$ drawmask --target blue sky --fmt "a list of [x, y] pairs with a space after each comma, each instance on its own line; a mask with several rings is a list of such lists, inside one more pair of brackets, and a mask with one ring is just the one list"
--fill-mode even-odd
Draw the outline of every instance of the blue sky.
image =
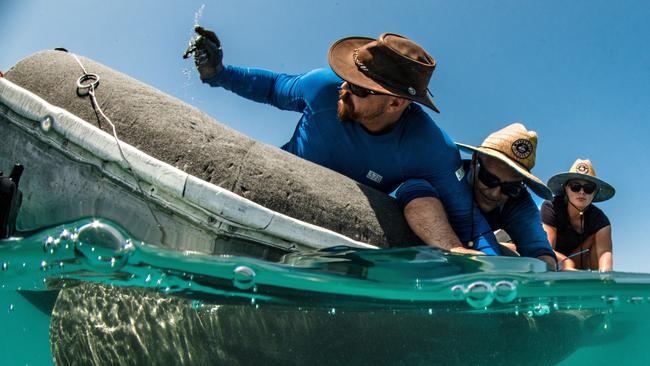
[[650, 111], [650, 5], [648, 1], [396, 1], [374, 0], [345, 1], [251, 0], [225, 1], [90, 1], [0, 0], [0, 70], [6, 71], [19, 60], [39, 50], [64, 47], [134, 77], [207, 112], [217, 120], [267, 144], [280, 145], [288, 140], [300, 115], [277, 110], [201, 84], [191, 62], [180, 58], [190, 37], [198, 10], [204, 5], [200, 23], [220, 34], [224, 46], [225, 62], [289, 73], [299, 73], [327, 65], [326, 52], [333, 41], [351, 35], [375, 37], [386, 31], [407, 35], [428, 50], [439, 63], [429, 86], [442, 113], [433, 118], [454, 140], [477, 145], [491, 132], [517, 120], [539, 133], [538, 162], [533, 172], [544, 181], [557, 172], [566, 171], [577, 157], [592, 159], [598, 175], [616, 187], [617, 193], [613, 200], [597, 205], [607, 213], [613, 225], [615, 269], [622, 271], [650, 272], [650, 244], [648, 238], [650, 196], [644, 190], [650, 177], [648, 139]]

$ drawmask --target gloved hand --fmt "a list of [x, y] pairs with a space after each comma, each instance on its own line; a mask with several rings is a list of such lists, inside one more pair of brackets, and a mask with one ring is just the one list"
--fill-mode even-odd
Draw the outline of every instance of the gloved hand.
[[223, 69], [223, 54], [220, 41], [215, 33], [197, 25], [194, 30], [199, 36], [195, 41], [194, 61], [202, 81], [213, 77], [220, 73]]

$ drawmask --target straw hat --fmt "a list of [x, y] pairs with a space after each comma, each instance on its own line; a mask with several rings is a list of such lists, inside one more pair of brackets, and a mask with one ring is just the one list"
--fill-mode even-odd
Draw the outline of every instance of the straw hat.
[[596, 177], [596, 173], [590, 160], [577, 159], [570, 168], [568, 172], [560, 173], [553, 176], [549, 179], [548, 184], [549, 187], [556, 196], [564, 194], [564, 186], [567, 181], [576, 179], [583, 180], [594, 183], [597, 188], [596, 194], [594, 197], [593, 202], [600, 202], [605, 201], [613, 197], [615, 193], [614, 187], [602, 180]]
[[525, 182], [532, 191], [541, 198], [548, 199], [552, 199], [552, 194], [549, 188], [538, 178], [530, 173], [535, 164], [537, 141], [537, 136], [536, 132], [527, 130], [523, 124], [519, 123], [514, 123], [506, 127], [489, 135], [480, 146], [476, 147], [469, 145], [458, 143], [456, 144], [463, 150], [477, 153], [495, 158], [505, 163], [523, 177]]
[[389, 33], [384, 33], [377, 39], [362, 37], [348, 37], [337, 41], [330, 48], [328, 55], [329, 64], [334, 72], [344, 80], [370, 90], [411, 100], [418, 102], [439, 113], [438, 109], [429, 95], [428, 84], [436, 65], [435, 60], [420, 46], [411, 40], [400, 35]]

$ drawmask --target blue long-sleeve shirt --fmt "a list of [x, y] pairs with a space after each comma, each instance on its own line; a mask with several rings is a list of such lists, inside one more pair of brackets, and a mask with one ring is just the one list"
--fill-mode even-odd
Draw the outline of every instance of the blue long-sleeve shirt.
[[510, 199], [502, 206], [496, 208], [492, 211], [484, 215], [494, 230], [501, 229], [505, 230], [517, 246], [517, 250], [523, 257], [538, 257], [543, 255], [547, 255], [555, 258], [555, 254], [552, 249], [548, 241], [546, 233], [543, 229], [540, 217], [540, 212], [532, 198], [529, 192], [525, 192], [519, 199]]
[[[520, 256], [536, 258], [543, 255], [547, 255], [556, 258], [555, 254], [548, 240], [547, 235], [543, 228], [539, 210], [530, 193], [526, 190], [519, 198], [510, 198], [502, 205], [497, 207], [484, 215], [490, 225], [492, 230], [497, 230], [502, 229], [506, 231], [516, 246]], [[471, 171], [466, 177], [468, 186], [473, 187]], [[464, 168], [469, 171], [470, 169], [470, 160], [464, 160]]]
[[402, 207], [415, 198], [428, 196], [439, 198], [445, 208], [451, 225], [463, 243], [475, 241], [473, 248], [489, 254], [499, 254], [498, 247], [488, 224], [472, 203], [471, 191], [462, 178], [464, 174], [458, 149], [447, 135], [417, 103], [411, 103], [393, 129], [383, 134], [370, 134], [358, 123], [340, 121], [336, 113], [341, 80], [331, 69], [320, 69], [299, 75], [280, 74], [265, 70], [245, 68], [226, 65], [223, 71], [213, 78], [203, 81], [210, 85], [222, 87], [248, 99], [269, 104], [283, 110], [290, 110], [303, 113], [292, 137], [282, 148], [298, 156], [331, 169], [388, 194], [400, 187], [395, 196]]

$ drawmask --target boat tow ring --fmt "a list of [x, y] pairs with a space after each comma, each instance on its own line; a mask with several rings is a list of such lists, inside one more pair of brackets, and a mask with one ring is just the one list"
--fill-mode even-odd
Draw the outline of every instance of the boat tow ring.
[[91, 73], [86, 73], [77, 79], [77, 94], [82, 97], [87, 95], [91, 93], [91, 88], [93, 92], [98, 87], [100, 78], [97, 74]]

